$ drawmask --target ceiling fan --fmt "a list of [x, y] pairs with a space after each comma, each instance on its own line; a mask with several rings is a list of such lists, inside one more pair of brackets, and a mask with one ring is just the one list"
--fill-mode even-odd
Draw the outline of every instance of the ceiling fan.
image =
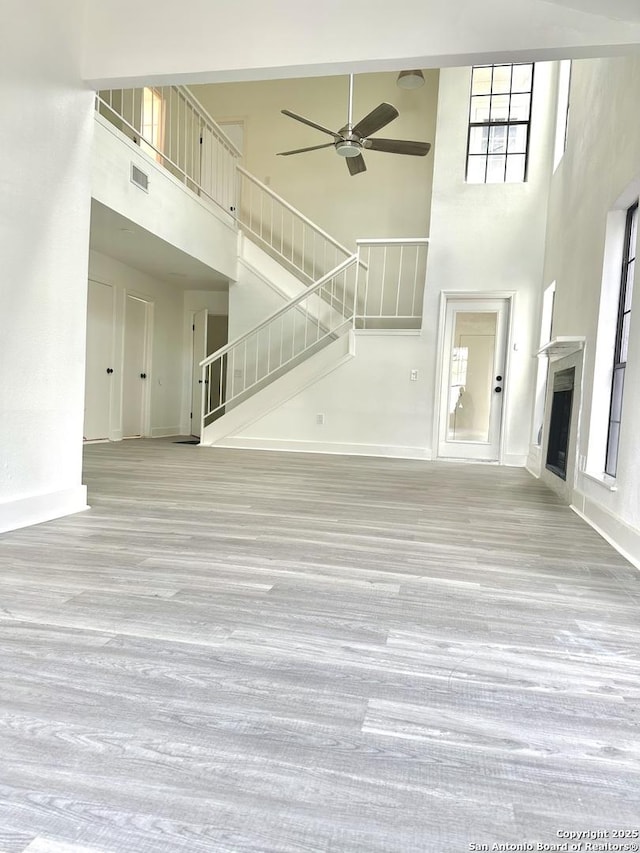
[[349, 173], [353, 175], [366, 171], [366, 166], [362, 153], [363, 149], [398, 154], [417, 156], [425, 156], [431, 148], [431, 143], [391, 139], [371, 138], [373, 134], [380, 130], [400, 115], [396, 108], [387, 103], [382, 103], [354, 125], [352, 118], [353, 96], [353, 75], [349, 76], [348, 120], [346, 125], [336, 132], [304, 117], [285, 109], [281, 110], [283, 114], [333, 137], [333, 142], [284, 152], [279, 152], [279, 156], [287, 156], [326, 148], [334, 147], [339, 156], [345, 157]]

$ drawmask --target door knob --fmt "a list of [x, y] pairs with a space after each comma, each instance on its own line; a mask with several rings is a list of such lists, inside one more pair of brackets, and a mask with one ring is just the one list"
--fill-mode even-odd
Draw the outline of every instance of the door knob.
[[140, 378], [145, 379], [147, 378], [147, 374], [145, 373], [140, 373]]
[[114, 370], [111, 368], [107, 368], [106, 371], [107, 374], [113, 374]]
[[500, 386], [496, 386], [494, 389], [495, 392], [497, 393], [501, 393], [502, 389]]

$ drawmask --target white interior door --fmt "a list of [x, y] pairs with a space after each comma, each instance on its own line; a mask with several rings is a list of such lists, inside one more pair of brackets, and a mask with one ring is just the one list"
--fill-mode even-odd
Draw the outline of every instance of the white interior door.
[[123, 381], [123, 397], [122, 426], [124, 438], [140, 437], [145, 434], [145, 426], [148, 401], [147, 387], [148, 379], [148, 363], [149, 303], [141, 299], [128, 294], [126, 298], [124, 340]]
[[448, 299], [445, 314], [443, 366], [438, 453], [439, 457], [493, 461], [499, 460], [505, 376], [508, 311], [509, 304], [507, 299], [479, 299]]
[[244, 144], [245, 130], [244, 121], [240, 120], [233, 120], [221, 119], [218, 123], [220, 127], [231, 141], [240, 153], [243, 155], [244, 149]]
[[192, 394], [191, 417], [191, 434], [200, 438], [201, 432], [202, 406], [202, 383], [200, 362], [207, 357], [208, 309], [202, 309], [194, 314], [193, 325]]
[[114, 305], [114, 289], [109, 285], [89, 280], [88, 287], [86, 368], [85, 379], [85, 405], [84, 436], [86, 440], [106, 439], [110, 437], [110, 421], [113, 375]]

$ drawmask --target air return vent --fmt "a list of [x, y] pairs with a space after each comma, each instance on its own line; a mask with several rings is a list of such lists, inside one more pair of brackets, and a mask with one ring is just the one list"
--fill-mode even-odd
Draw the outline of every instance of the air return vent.
[[148, 192], [149, 179], [147, 174], [140, 169], [133, 163], [131, 163], [131, 182], [146, 192]]

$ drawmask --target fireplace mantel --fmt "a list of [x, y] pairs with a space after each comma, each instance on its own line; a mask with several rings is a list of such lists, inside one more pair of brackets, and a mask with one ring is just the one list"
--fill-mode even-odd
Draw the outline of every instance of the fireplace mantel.
[[585, 336], [558, 336], [544, 345], [537, 351], [536, 356], [541, 357], [546, 356], [551, 361], [555, 361], [583, 350], [585, 345]]

